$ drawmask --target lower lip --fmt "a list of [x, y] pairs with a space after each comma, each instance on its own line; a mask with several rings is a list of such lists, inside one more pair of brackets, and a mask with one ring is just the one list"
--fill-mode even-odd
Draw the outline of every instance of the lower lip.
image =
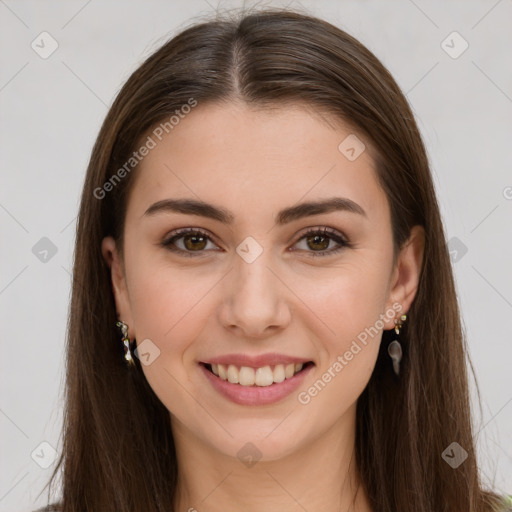
[[225, 397], [238, 404], [243, 405], [262, 405], [271, 404], [279, 401], [293, 393], [302, 382], [314, 365], [310, 364], [292, 377], [280, 383], [274, 383], [269, 386], [243, 386], [239, 384], [233, 384], [226, 380], [226, 382], [208, 370], [204, 364], [199, 364], [203, 372], [208, 380], [217, 391]]

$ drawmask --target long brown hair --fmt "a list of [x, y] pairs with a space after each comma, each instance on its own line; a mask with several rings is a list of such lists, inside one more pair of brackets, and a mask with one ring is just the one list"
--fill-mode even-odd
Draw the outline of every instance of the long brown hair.
[[[49, 484], [62, 472], [63, 505], [65, 512], [94, 511], [140, 512], [172, 510], [177, 480], [177, 465], [169, 413], [147, 382], [136, 358], [136, 371], [126, 371], [108, 268], [101, 254], [101, 239], [110, 234], [121, 244], [128, 193], [136, 170], [125, 167], [143, 134], [194, 101], [199, 105], [240, 100], [249, 105], [262, 108], [300, 102], [355, 126], [377, 149], [375, 156], [379, 180], [389, 200], [395, 251], [401, 248], [414, 225], [423, 225], [427, 237], [418, 291], [401, 334], [403, 353], [400, 378], [396, 380], [386, 350], [391, 331], [384, 331], [379, 356], [369, 383], [357, 401], [356, 463], [373, 509], [380, 512], [489, 512], [496, 509], [501, 497], [483, 487], [478, 469], [470, 412], [467, 361], [474, 375], [462, 330], [451, 264], [425, 148], [409, 105], [393, 78], [379, 60], [355, 38], [329, 23], [296, 11], [269, 9], [197, 22], [161, 46], [128, 79], [108, 112], [93, 149], [84, 184], [78, 219], [68, 330], [63, 450]], [[467, 452], [467, 459], [455, 469], [443, 460], [442, 453], [455, 441]]]

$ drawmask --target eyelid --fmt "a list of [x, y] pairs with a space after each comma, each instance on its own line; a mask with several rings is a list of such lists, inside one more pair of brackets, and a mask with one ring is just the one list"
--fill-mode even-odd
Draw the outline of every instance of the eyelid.
[[297, 241], [298, 241], [305, 236], [309, 234], [321, 233], [327, 235], [331, 236], [334, 238], [338, 238], [347, 244], [349, 243], [348, 239], [343, 232], [331, 227], [325, 226], [309, 227], [304, 229], [297, 237]]
[[[321, 251], [304, 251], [311, 256], [328, 256], [337, 253], [345, 248], [351, 247], [352, 245], [344, 234], [338, 230], [327, 226], [306, 227], [296, 238], [294, 245], [309, 235], [311, 236], [317, 234], [326, 236], [336, 243], [338, 247]], [[203, 228], [186, 227], [178, 229], [174, 231], [168, 236], [159, 244], [169, 251], [187, 256], [200, 257], [209, 251], [206, 250], [196, 251], [187, 251], [172, 246], [172, 242], [189, 234], [198, 234], [203, 236], [218, 246], [219, 244], [215, 241], [216, 237]], [[292, 251], [297, 251], [297, 249], [292, 249]]]
[[[325, 226], [314, 227], [306, 228], [306, 230], [297, 236], [297, 239], [293, 245], [295, 245], [300, 241], [308, 236], [312, 236], [318, 234], [325, 236], [338, 244], [337, 247], [320, 251], [305, 251], [308, 257], [328, 257], [332, 255], [337, 254], [344, 249], [352, 247], [352, 243], [348, 239], [345, 234], [333, 228]], [[293, 251], [297, 251], [297, 249], [290, 249]]]
[[186, 227], [188, 228], [181, 228], [173, 231], [167, 236], [164, 239], [159, 245], [163, 246], [163, 247], [172, 252], [188, 256], [196, 257], [200, 257], [206, 253], [206, 250], [194, 252], [195, 251], [185, 251], [176, 247], [173, 247], [172, 240], [177, 240], [189, 234], [198, 234], [203, 236], [213, 243], [218, 246], [219, 244], [215, 240], [217, 238], [207, 231], [202, 228]]

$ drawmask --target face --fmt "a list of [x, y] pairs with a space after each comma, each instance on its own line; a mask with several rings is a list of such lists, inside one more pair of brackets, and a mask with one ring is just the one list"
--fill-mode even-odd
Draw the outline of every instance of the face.
[[[383, 329], [391, 329], [400, 309], [406, 313], [416, 290], [421, 254], [416, 242], [406, 247], [394, 266], [390, 211], [385, 192], [379, 187], [368, 140], [355, 132], [367, 147], [355, 160], [337, 148], [354, 131], [348, 126], [332, 125], [299, 105], [264, 113], [240, 104], [198, 106], [155, 145], [141, 163], [127, 205], [123, 258], [110, 236], [103, 241], [103, 253], [112, 268], [113, 287], [119, 318], [128, 324], [130, 339], [136, 339], [142, 357], [142, 370], [157, 396], [170, 412], [173, 425], [213, 449], [234, 457], [249, 440], [258, 447], [264, 459], [275, 460], [313, 442], [330, 429], [339, 428], [354, 418], [355, 405], [374, 369]], [[315, 208], [304, 203], [320, 203]]]

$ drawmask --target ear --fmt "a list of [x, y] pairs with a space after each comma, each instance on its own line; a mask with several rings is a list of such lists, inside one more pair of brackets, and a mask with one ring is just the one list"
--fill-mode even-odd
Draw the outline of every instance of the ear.
[[[390, 285], [387, 308], [391, 308], [394, 303], [398, 302], [402, 307], [399, 314], [405, 314], [408, 312], [417, 292], [422, 267], [425, 244], [425, 233], [424, 228], [420, 225], [415, 225], [411, 230], [409, 238], [403, 246], [401, 250], [394, 269]], [[387, 322], [386, 329], [390, 329], [394, 328], [394, 318]]]
[[116, 246], [115, 240], [112, 236], [108, 236], [103, 239], [101, 248], [103, 257], [111, 271], [111, 279], [117, 314], [117, 318], [128, 325], [128, 335], [132, 341], [135, 336], [135, 327], [132, 316], [128, 290], [126, 280], [123, 261]]

